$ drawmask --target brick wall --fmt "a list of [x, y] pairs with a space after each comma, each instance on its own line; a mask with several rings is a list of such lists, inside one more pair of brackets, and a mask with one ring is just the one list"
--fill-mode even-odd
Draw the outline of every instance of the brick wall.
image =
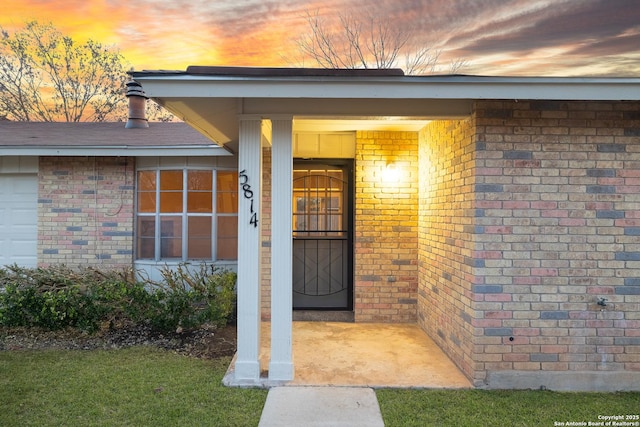
[[271, 185], [271, 147], [263, 148], [262, 177], [262, 208], [262, 216], [260, 219], [260, 223], [262, 235], [261, 240], [261, 305], [261, 319], [267, 321], [271, 319]]
[[472, 377], [476, 368], [474, 357], [483, 358], [474, 354], [474, 327], [470, 324], [474, 316], [472, 294], [475, 281], [473, 269], [476, 265], [473, 242], [475, 147], [472, 120], [457, 121], [440, 121], [432, 122], [420, 131], [420, 149], [419, 260], [418, 323], [468, 376]]
[[[479, 387], [486, 385], [492, 373], [523, 372], [541, 376], [587, 372], [640, 373], [640, 103], [633, 102], [476, 101], [473, 115], [467, 120], [433, 122], [419, 132], [357, 132], [355, 171], [355, 321], [417, 322]], [[386, 182], [381, 178], [388, 163], [393, 163], [405, 174], [396, 182]], [[265, 254], [268, 258], [269, 236], [264, 233]], [[605, 306], [596, 304], [599, 298], [607, 298]], [[263, 308], [269, 308], [265, 293]]]
[[[477, 336], [474, 358], [478, 362], [475, 380], [479, 385], [487, 371], [640, 371], [640, 102], [536, 102], [485, 101], [476, 103], [477, 135], [477, 163], [475, 221], [475, 251], [474, 320]], [[598, 298], [607, 298], [604, 308], [596, 303]]]
[[41, 157], [39, 164], [38, 233], [38, 260], [40, 267], [60, 263], [70, 267], [93, 266], [112, 268], [132, 267], [133, 253], [134, 159], [127, 157]]
[[[418, 194], [418, 132], [363, 132], [356, 134], [355, 191], [355, 253], [354, 258], [355, 280], [354, 309], [356, 321], [415, 322], [416, 316], [418, 272], [417, 267], [417, 216]], [[399, 174], [397, 181], [385, 182], [383, 174], [388, 163], [393, 163]]]

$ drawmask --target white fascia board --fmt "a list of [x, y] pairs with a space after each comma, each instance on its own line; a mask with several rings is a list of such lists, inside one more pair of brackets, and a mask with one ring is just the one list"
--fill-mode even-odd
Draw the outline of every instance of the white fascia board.
[[35, 146], [31, 147], [18, 147], [4, 146], [0, 147], [0, 156], [88, 156], [107, 157], [130, 156], [143, 157], [147, 156], [160, 157], [196, 155], [209, 156], [231, 156], [233, 154], [218, 146], [214, 145], [210, 146], [151, 147], [139, 148], [141, 147], [39, 147]]
[[168, 98], [201, 97], [208, 98], [316, 98], [339, 99], [359, 98], [380, 99], [516, 99], [549, 100], [640, 100], [640, 78], [517, 78], [453, 76], [445, 77], [352, 78], [266, 77], [256, 78], [221, 76], [174, 75], [170, 76], [142, 76], [134, 78], [143, 85], [147, 95], [151, 97]]

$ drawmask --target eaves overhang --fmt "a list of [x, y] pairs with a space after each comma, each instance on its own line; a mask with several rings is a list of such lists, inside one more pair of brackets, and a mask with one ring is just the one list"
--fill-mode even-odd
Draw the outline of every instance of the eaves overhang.
[[560, 100], [640, 100], [640, 78], [519, 77], [453, 76], [384, 76], [380, 77], [308, 76], [251, 76], [184, 74], [168, 74], [148, 72], [133, 72], [132, 77], [143, 85], [146, 92], [150, 97], [173, 98], [193, 97], [198, 98], [271, 98], [362, 99], [499, 99]]
[[336, 70], [229, 67], [190, 67], [184, 72], [149, 71], [131, 72], [132, 77], [141, 84], [147, 94], [188, 124], [221, 145], [237, 143], [238, 137], [238, 117], [250, 115], [267, 119], [280, 115], [293, 117], [296, 131], [295, 119], [302, 118], [307, 124], [314, 120], [348, 123], [375, 121], [379, 124], [393, 120], [424, 121], [442, 119], [457, 119], [469, 117], [477, 100], [487, 100], [632, 101], [640, 101], [640, 78], [517, 77], [468, 76], [464, 75], [424, 76], [406, 76], [399, 70]]
[[162, 157], [185, 156], [229, 156], [234, 155], [222, 147], [213, 144], [208, 146], [190, 146], [186, 145], [174, 146], [147, 146], [143, 147], [127, 146], [88, 146], [86, 147], [78, 146], [0, 146], [0, 156], [68, 156], [115, 157]]

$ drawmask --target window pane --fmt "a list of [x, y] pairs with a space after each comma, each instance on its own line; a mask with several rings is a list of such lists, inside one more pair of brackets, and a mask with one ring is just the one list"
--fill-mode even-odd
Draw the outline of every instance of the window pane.
[[327, 170], [327, 176], [339, 181], [343, 181], [344, 179], [342, 175], [342, 171], [339, 169], [337, 170]]
[[138, 217], [136, 235], [137, 233], [137, 259], [155, 259], [155, 217]]
[[188, 217], [188, 259], [212, 259], [212, 240], [212, 218], [210, 217]]
[[156, 191], [156, 171], [138, 171], [138, 187], [139, 191]]
[[156, 192], [138, 192], [138, 212], [145, 213], [156, 213]]
[[138, 174], [137, 200], [138, 206], [138, 212], [152, 213], [155, 212], [156, 206], [156, 171], [139, 171]]
[[183, 171], [160, 171], [160, 187], [161, 191], [174, 190], [183, 190]]
[[161, 249], [160, 258], [182, 258], [182, 222], [181, 217], [161, 217], [161, 230], [160, 243]]
[[160, 171], [160, 213], [179, 213], [183, 212], [183, 171]]
[[191, 192], [191, 190], [188, 194], [188, 213], [212, 213], [212, 192]]
[[160, 213], [181, 213], [183, 210], [183, 192], [160, 192]]
[[217, 239], [217, 253], [216, 258], [220, 260], [237, 260], [238, 244], [237, 240], [238, 220], [236, 216], [218, 216]]
[[314, 190], [318, 189], [322, 191], [323, 190], [327, 187], [328, 183], [327, 182], [327, 178], [324, 174], [324, 171], [312, 171], [313, 175], [312, 174], [311, 179], [314, 184], [311, 184], [316, 188], [312, 188], [312, 190]]
[[293, 188], [296, 189], [304, 189], [306, 185], [305, 178], [307, 175], [307, 171], [305, 170], [294, 170], [293, 173]]
[[224, 171], [222, 172], [218, 172], [217, 177], [217, 195], [216, 199], [217, 205], [217, 212], [222, 213], [238, 213], [238, 177], [237, 172], [232, 172]]
[[217, 192], [237, 192], [238, 186], [238, 176], [237, 172], [225, 171], [219, 171], [217, 174]]
[[342, 224], [342, 215], [338, 214], [334, 215], [330, 215], [328, 218], [330, 223], [328, 225], [327, 229], [336, 231], [341, 230], [343, 229]]
[[217, 193], [217, 211], [220, 213], [238, 213], [238, 202], [237, 193]]
[[188, 190], [211, 191], [212, 189], [212, 171], [188, 171]]

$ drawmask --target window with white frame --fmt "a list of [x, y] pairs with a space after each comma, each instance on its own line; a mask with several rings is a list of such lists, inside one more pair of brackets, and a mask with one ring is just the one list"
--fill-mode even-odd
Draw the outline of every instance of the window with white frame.
[[213, 167], [192, 166], [138, 169], [137, 180], [136, 259], [141, 260], [169, 261], [210, 260], [237, 260], [238, 173], [234, 170], [219, 170]]

